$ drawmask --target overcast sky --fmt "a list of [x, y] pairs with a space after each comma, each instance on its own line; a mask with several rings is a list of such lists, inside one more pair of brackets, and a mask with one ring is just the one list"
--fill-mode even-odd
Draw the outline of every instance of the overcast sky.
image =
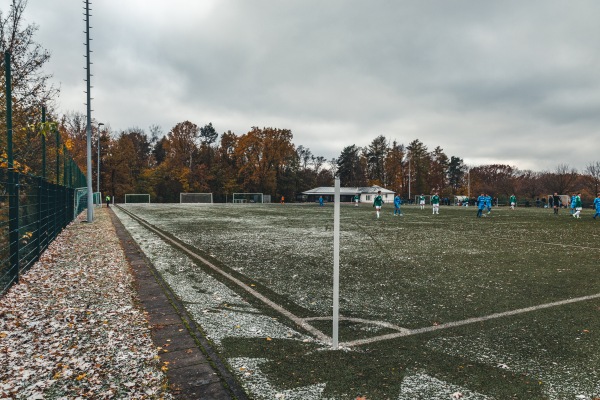
[[[133, 127], [146, 128], [156, 123], [167, 133], [176, 123], [189, 120], [200, 126], [212, 122], [219, 133], [231, 130], [241, 136], [253, 126], [292, 129], [295, 144], [310, 148], [315, 155], [336, 158], [347, 145], [367, 146], [378, 134], [405, 144], [419, 138], [431, 150], [439, 145], [448, 155], [462, 157], [467, 164], [504, 163], [523, 169], [550, 170], [563, 163], [581, 170], [592, 161], [599, 161], [600, 93], [600, 0], [481, 1], [375, 0], [96, 0], [92, 5], [93, 118], [118, 131]], [[85, 111], [85, 79], [83, 0], [28, 0], [27, 21], [40, 25], [36, 40], [53, 54], [46, 68], [61, 89], [58, 111]], [[11, 1], [0, 0], [3, 11]]]

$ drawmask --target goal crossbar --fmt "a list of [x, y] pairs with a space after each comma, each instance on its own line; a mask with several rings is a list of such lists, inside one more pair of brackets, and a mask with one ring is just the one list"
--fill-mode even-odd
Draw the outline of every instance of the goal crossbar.
[[233, 193], [233, 203], [263, 203], [263, 193]]
[[212, 193], [180, 193], [180, 203], [193, 204], [203, 203], [208, 204], [213, 204], [213, 197]]
[[150, 203], [150, 194], [125, 194], [125, 203]]

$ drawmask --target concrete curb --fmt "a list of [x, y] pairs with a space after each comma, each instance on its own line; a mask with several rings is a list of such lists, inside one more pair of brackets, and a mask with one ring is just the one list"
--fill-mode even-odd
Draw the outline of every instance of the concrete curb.
[[135, 285], [142, 307], [146, 310], [154, 344], [159, 348], [160, 362], [168, 367], [167, 374], [170, 390], [175, 399], [184, 399], [247, 400], [247, 396], [239, 384], [227, 369], [202, 332], [200, 328], [188, 314], [184, 307], [163, 280], [118, 218], [111, 210], [108, 210], [117, 235], [120, 240], [134, 277]]

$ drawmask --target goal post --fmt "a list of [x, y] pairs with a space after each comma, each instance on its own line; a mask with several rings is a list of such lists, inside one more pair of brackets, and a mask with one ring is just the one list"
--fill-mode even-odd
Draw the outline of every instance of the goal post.
[[[570, 206], [571, 200], [571, 196], [569, 195], [559, 194], [561, 195], [556, 195], [560, 198], [559, 207], [566, 207]], [[548, 194], [547, 199], [548, 208], [552, 208], [554, 205], [554, 195], [549, 195]]]
[[183, 204], [199, 204], [197, 203], [212, 204], [213, 202], [213, 193], [180, 193], [180, 203]]
[[233, 203], [241, 204], [242, 203], [258, 203], [262, 204], [263, 202], [263, 193], [233, 193]]
[[87, 187], [83, 187], [74, 189], [73, 208], [73, 218], [75, 219], [83, 210], [87, 209], [87, 204], [88, 194]]
[[93, 195], [93, 204], [97, 207], [102, 207], [103, 201], [102, 203], [102, 199], [101, 192], [94, 192]]
[[150, 199], [150, 194], [125, 194], [125, 204], [144, 203], [148, 204], [151, 202]]
[[[425, 199], [425, 204], [431, 204], [431, 195], [425, 195], [423, 196]], [[420, 203], [420, 195], [416, 195], [414, 204], [419, 205]]]

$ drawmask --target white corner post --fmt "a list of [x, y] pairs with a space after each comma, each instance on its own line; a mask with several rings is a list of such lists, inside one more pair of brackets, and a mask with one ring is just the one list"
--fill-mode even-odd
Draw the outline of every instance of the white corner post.
[[339, 262], [340, 240], [340, 181], [337, 176], [335, 179], [334, 204], [334, 253], [333, 258], [334, 262], [333, 285], [333, 322], [332, 345], [334, 350], [338, 350], [338, 338], [339, 316]]

